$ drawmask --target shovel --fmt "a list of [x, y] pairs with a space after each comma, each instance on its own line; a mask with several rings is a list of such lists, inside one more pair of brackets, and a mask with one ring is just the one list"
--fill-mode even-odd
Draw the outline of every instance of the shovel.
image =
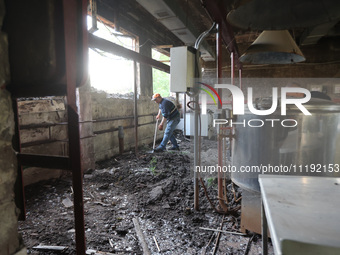
[[151, 151], [146, 152], [148, 153], [154, 153], [156, 139], [158, 124], [158, 118], [156, 121], [155, 130], [154, 137], [153, 146], [153, 150]]

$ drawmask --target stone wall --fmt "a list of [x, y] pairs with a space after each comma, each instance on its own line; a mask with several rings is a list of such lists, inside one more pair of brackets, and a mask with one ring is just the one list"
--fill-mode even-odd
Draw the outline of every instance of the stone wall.
[[[284, 87], [296, 81], [300, 86], [312, 91], [315, 85], [321, 86], [323, 92], [330, 96], [333, 102], [340, 103], [340, 93], [335, 91], [335, 85], [339, 85], [340, 77], [340, 71], [339, 73], [340, 63], [327, 63], [329, 64], [315, 65], [308, 64], [280, 65], [256, 66], [257, 65], [249, 66], [244, 66], [242, 73], [242, 87], [245, 97], [247, 97], [247, 87], [253, 87], [253, 98], [260, 97], [271, 96], [272, 92], [272, 87]], [[204, 69], [202, 76], [205, 81], [213, 85], [216, 81], [216, 68], [209, 67]], [[230, 66], [225, 65], [222, 70], [224, 79], [230, 79]], [[229, 93], [224, 92], [223, 99], [226, 102], [231, 102], [231, 98]], [[235, 74], [235, 85], [239, 85], [238, 79], [239, 75], [238, 70], [235, 69], [234, 76]], [[273, 83], [264, 83], [261, 81], [273, 81], [274, 76], [277, 82]], [[256, 84], [248, 82], [257, 81]]]
[[[93, 128], [95, 136], [94, 141], [95, 160], [98, 161], [107, 159], [119, 153], [118, 127], [123, 125], [124, 133], [124, 148], [126, 151], [131, 150], [135, 147], [134, 114], [134, 103], [132, 98], [113, 98], [109, 95], [103, 92], [101, 93], [92, 93], [92, 107]], [[155, 125], [155, 117], [158, 111], [158, 107], [154, 102], [150, 100], [151, 97], [138, 98], [137, 111], [139, 116], [138, 119], [138, 146], [148, 145], [153, 141]], [[162, 138], [163, 132], [158, 131], [158, 138]]]
[[92, 120], [92, 110], [91, 95], [90, 91], [91, 91], [90, 83], [89, 82], [78, 89], [79, 101], [78, 106], [79, 110], [80, 132], [81, 155], [82, 163], [82, 169], [86, 170], [95, 168], [94, 145], [93, 125]]
[[[22, 153], [26, 153], [46, 155], [64, 156], [68, 156], [67, 129], [67, 115], [65, 103], [65, 99], [62, 97], [52, 97], [48, 98], [34, 99], [18, 101], [19, 124], [20, 130], [20, 135], [21, 149]], [[24, 185], [28, 185], [45, 179], [58, 178], [63, 174], [62, 170], [54, 169], [43, 169], [35, 167], [24, 168], [23, 169], [23, 175]]]
[[[124, 151], [134, 150], [135, 144], [134, 113], [134, 102], [132, 97], [114, 97], [104, 92], [90, 92], [89, 88], [81, 88], [79, 94], [80, 123], [81, 137], [81, 145], [83, 165], [84, 170], [94, 168], [94, 162], [107, 159], [119, 153], [118, 131], [118, 127], [122, 126], [124, 130]], [[30, 100], [23, 100], [18, 102], [20, 130], [20, 137], [23, 153], [29, 153], [51, 155], [67, 156], [68, 152], [67, 115], [65, 101], [64, 97], [52, 97]], [[138, 100], [137, 108], [138, 116], [138, 146], [149, 145], [153, 140], [154, 136], [155, 120], [158, 110], [158, 105], [154, 102], [150, 100], [151, 96], [141, 96]], [[59, 178], [63, 171], [52, 169], [48, 170], [34, 167], [24, 169], [24, 180], [25, 186], [43, 179], [54, 178]], [[158, 138], [162, 137], [164, 131], [158, 131]]]
[[[16, 254], [22, 247], [17, 229], [18, 225], [17, 223], [18, 213], [15, 203], [14, 185], [15, 185], [17, 174], [16, 156], [12, 146], [12, 140], [14, 133], [14, 117], [12, 107], [12, 101], [9, 93], [6, 91], [5, 86], [9, 81], [8, 45], [7, 36], [1, 31], [2, 23], [5, 14], [4, 11], [4, 1], [0, 0], [0, 83], [0, 153], [0, 227], [0, 253], [3, 255]], [[25, 249], [22, 249], [21, 254], [26, 254]]]
[[[0, 141], [0, 201], [0, 248], [1, 254], [14, 254], [20, 246], [18, 233], [17, 230], [17, 222], [18, 212], [15, 203], [14, 187], [17, 175], [17, 168], [15, 152], [12, 147], [12, 137], [14, 134], [14, 117], [11, 105], [11, 99], [9, 93], [4, 89], [0, 89], [0, 134], [1, 132]], [[0, 70], [0, 79], [3, 78], [2, 72]]]

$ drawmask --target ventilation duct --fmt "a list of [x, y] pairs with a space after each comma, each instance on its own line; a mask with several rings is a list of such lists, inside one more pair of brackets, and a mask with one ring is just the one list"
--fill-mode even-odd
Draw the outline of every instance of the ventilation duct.
[[249, 64], [288, 64], [300, 62], [305, 61], [305, 58], [288, 31], [286, 30], [279, 30], [277, 31], [263, 31], [260, 35], [252, 44], [240, 58], [241, 62]]
[[[135, 0], [151, 14], [161, 23], [175, 35], [186, 45], [193, 46], [199, 33], [187, 19], [186, 14], [174, 3], [170, 0]], [[214, 52], [207, 43], [203, 43], [201, 50], [201, 57], [206, 61], [215, 61], [215, 56]]]

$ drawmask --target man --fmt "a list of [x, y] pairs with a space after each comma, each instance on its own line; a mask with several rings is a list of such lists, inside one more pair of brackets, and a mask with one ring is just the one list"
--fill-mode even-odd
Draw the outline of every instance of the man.
[[159, 111], [157, 117], [156, 115], [156, 119], [160, 119], [161, 115], [163, 116], [161, 122], [158, 127], [159, 130], [163, 130], [163, 126], [166, 119], [167, 125], [164, 134], [163, 139], [161, 143], [158, 147], [153, 150], [156, 152], [162, 152], [166, 150], [166, 145], [169, 140], [171, 141], [172, 145], [172, 147], [168, 150], [179, 150], [179, 146], [178, 145], [175, 137], [173, 133], [176, 127], [180, 121], [180, 115], [178, 110], [176, 106], [169, 100], [161, 97], [162, 96], [158, 93], [157, 93], [153, 95], [152, 100], [159, 104]]

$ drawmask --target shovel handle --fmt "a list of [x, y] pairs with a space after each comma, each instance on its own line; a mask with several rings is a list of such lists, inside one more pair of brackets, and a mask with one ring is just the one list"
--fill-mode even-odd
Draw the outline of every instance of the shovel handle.
[[154, 136], [153, 147], [153, 151], [155, 148], [156, 136], [157, 132], [158, 122], [158, 118], [156, 121], [155, 130]]

